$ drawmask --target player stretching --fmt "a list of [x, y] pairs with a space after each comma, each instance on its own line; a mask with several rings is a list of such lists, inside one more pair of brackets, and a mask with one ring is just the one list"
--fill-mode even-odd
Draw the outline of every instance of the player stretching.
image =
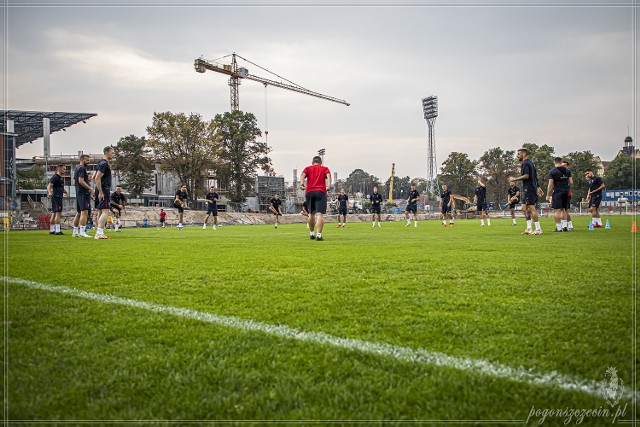
[[594, 228], [601, 228], [603, 227], [599, 211], [599, 207], [602, 199], [602, 192], [605, 187], [605, 185], [601, 177], [595, 176], [592, 170], [587, 170], [585, 173], [589, 189], [587, 196], [589, 210], [592, 216], [592, 223]]
[[[574, 228], [572, 223], [572, 219], [569, 210], [571, 208], [572, 188], [570, 188], [568, 194], [568, 200], [567, 204], [568, 208], [565, 212], [565, 216], [566, 226], [568, 231], [572, 231]], [[566, 159], [562, 161], [562, 166], [569, 170], [569, 163]]]
[[442, 191], [440, 197], [440, 209], [442, 214], [443, 222], [443, 227], [446, 227], [446, 220], [449, 219], [449, 225], [454, 227], [454, 221], [452, 215], [452, 211], [453, 199], [451, 191], [448, 190], [448, 186], [444, 183], [442, 186]]
[[[330, 170], [326, 167], [322, 165], [322, 160], [320, 156], [315, 156], [312, 161], [312, 165], [305, 168], [301, 174], [300, 180], [302, 189], [306, 189], [305, 204], [308, 210], [309, 216], [308, 223], [310, 234], [310, 240], [322, 241], [323, 216], [326, 212], [327, 198], [327, 191], [330, 187], [332, 182]], [[314, 229], [318, 231], [314, 235]], [[305, 180], [307, 181], [305, 187]]]
[[89, 155], [84, 154], [80, 156], [80, 162], [75, 171], [74, 176], [76, 191], [76, 201], [77, 213], [73, 221], [73, 236], [89, 238], [91, 237], [86, 232], [86, 227], [89, 216], [90, 205], [93, 194], [93, 189], [90, 185], [86, 167], [90, 157]]
[[59, 164], [56, 169], [56, 173], [51, 178], [47, 187], [48, 196], [51, 200], [51, 209], [53, 213], [50, 224], [50, 234], [59, 235], [63, 235], [60, 227], [62, 208], [63, 210], [63, 195], [68, 195], [67, 191], [64, 187], [64, 183], [62, 175], [65, 171], [66, 167], [64, 164]]
[[210, 216], [213, 216], [213, 230], [217, 230], [217, 218], [218, 214], [217, 203], [219, 200], [219, 194], [215, 191], [215, 187], [211, 185], [209, 192], [205, 195], [205, 199], [207, 203], [207, 214], [204, 220], [203, 229], [204, 230], [206, 229], [206, 225]]
[[380, 223], [381, 219], [381, 209], [382, 195], [378, 193], [378, 189], [377, 186], [373, 188], [373, 193], [369, 197], [371, 202], [372, 222], [372, 227], [375, 227], [375, 218], [377, 214], [378, 227], [381, 227]]
[[[342, 227], [346, 227], [346, 218], [347, 212], [349, 205], [348, 196], [343, 188], [337, 199], [338, 203], [338, 224], [337, 228]], [[342, 224], [340, 221], [340, 217], [342, 214], [343, 220]]]
[[417, 203], [419, 199], [420, 195], [416, 188], [416, 183], [411, 184], [411, 189], [409, 193], [409, 196], [407, 200], [407, 206], [405, 210], [405, 217], [407, 221], [406, 227], [410, 226], [411, 222], [409, 216], [409, 212], [413, 212], [414, 222], [414, 227], [417, 227]]
[[114, 229], [115, 227], [115, 232], [118, 232], [121, 225], [120, 219], [122, 214], [122, 210], [126, 209], [125, 208], [126, 198], [122, 192], [122, 188], [120, 186], [116, 186], [116, 190], [111, 196], [110, 203], [112, 211], [116, 219]]
[[275, 216], [275, 223], [274, 228], [276, 228], [277, 229], [279, 221], [279, 216], [282, 216], [282, 202], [279, 197], [279, 194], [276, 193], [272, 199], [270, 199], [269, 209]]
[[475, 188], [474, 202], [477, 208], [477, 212], [480, 216], [481, 220], [481, 226], [485, 226], [484, 220], [486, 217], [487, 221], [487, 225], [490, 226], [490, 218], [488, 215], [486, 199], [486, 186], [479, 178], [477, 182], [478, 185], [476, 189]]
[[[538, 188], [536, 170], [534, 165], [528, 157], [528, 150], [525, 148], [520, 148], [516, 154], [518, 159], [522, 162], [521, 167], [521, 175], [517, 177], [509, 177], [509, 182], [514, 182], [520, 180], [523, 182], [522, 188], [524, 189], [524, 202], [523, 209], [527, 218], [527, 228], [520, 234], [542, 235], [542, 230], [539, 221], [538, 214], [536, 210], [536, 205], [538, 198], [538, 194], [542, 195], [542, 190]], [[532, 232], [532, 222], [535, 224], [536, 230]]]
[[554, 160], [555, 168], [549, 172], [549, 182], [547, 190], [547, 200], [551, 203], [554, 210], [554, 217], [556, 225], [556, 232], [568, 231], [566, 225], [566, 210], [568, 207], [568, 194], [573, 181], [569, 170], [562, 166], [562, 159], [557, 156]]
[[111, 171], [109, 161], [113, 158], [115, 153], [113, 147], [108, 146], [103, 149], [103, 157], [99, 162], [97, 166], [97, 171], [94, 177], [94, 182], [96, 189], [95, 207], [98, 212], [96, 235], [95, 233], [94, 239], [111, 239], [104, 234], [104, 230], [109, 212], [110, 200], [109, 202], [111, 185]]
[[520, 188], [516, 185], [515, 181], [512, 181], [508, 190], [508, 203], [511, 216], [513, 224], [511, 225], [516, 226], [516, 222], [515, 209], [516, 205], [520, 202]]
[[179, 219], [177, 227], [180, 231], [183, 227], [183, 219], [184, 209], [187, 205], [187, 197], [188, 199], [187, 190], [187, 186], [184, 184], [182, 184], [179, 190], [176, 191], [175, 195], [174, 206], [176, 206], [178, 210], [179, 215]]

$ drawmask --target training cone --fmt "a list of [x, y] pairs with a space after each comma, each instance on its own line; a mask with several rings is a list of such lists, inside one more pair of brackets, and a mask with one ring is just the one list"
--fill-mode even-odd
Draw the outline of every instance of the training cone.
[[637, 233], [637, 228], [636, 221], [633, 221], [632, 226], [631, 232], [633, 233]]
[[609, 229], [611, 228], [609, 220], [608, 219], [606, 220], [605, 229]]
[[594, 230], [594, 228], [593, 223], [590, 223], [589, 226], [589, 230]]

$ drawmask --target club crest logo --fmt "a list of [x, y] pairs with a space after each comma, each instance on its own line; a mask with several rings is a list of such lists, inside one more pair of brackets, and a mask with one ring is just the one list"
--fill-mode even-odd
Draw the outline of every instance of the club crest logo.
[[602, 380], [602, 394], [606, 402], [612, 407], [618, 403], [621, 398], [624, 391], [624, 384], [622, 380], [617, 375], [617, 369], [613, 367], [609, 367], [604, 374], [604, 380]]

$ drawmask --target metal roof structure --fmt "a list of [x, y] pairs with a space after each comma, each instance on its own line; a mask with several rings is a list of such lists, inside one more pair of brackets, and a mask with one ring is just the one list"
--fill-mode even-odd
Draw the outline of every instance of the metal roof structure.
[[[35, 111], [8, 110], [0, 110], [0, 133], [7, 135], [16, 135], [16, 148], [26, 143], [31, 142], [39, 138], [43, 138], [43, 118], [50, 118], [50, 134], [62, 130], [80, 122], [86, 122], [88, 119], [98, 115], [94, 113], [49, 112]], [[7, 133], [7, 120], [14, 120], [14, 130], [13, 134]]]

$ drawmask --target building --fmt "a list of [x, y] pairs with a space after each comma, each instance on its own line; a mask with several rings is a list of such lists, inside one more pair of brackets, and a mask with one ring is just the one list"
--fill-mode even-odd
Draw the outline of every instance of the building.
[[284, 201], [285, 197], [285, 182], [283, 176], [266, 176], [256, 176], [256, 185], [255, 185], [258, 201], [258, 207], [259, 211], [267, 211], [270, 203], [270, 200], [277, 192]]

